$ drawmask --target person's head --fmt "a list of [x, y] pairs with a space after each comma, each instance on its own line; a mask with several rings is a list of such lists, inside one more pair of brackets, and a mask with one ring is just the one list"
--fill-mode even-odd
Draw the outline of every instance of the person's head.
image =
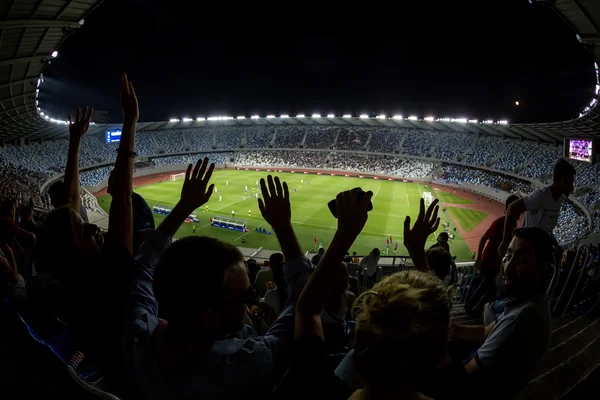
[[323, 256], [325, 252], [325, 249], [322, 247], [318, 249], [318, 255]]
[[[383, 279], [370, 290], [365, 292], [355, 301], [354, 312], [356, 323], [354, 342], [355, 354], [353, 360], [359, 374], [368, 386], [383, 391], [393, 391], [403, 387], [412, 386], [416, 380], [420, 379], [438, 366], [446, 362], [449, 337], [451, 304], [442, 281], [431, 274], [412, 270], [399, 272]], [[398, 384], [399, 377], [404, 381]]]
[[520, 198], [518, 195], [512, 194], [508, 196], [505, 202], [505, 210], [508, 210], [509, 206], [516, 201], [520, 199]]
[[15, 203], [12, 199], [3, 200], [0, 206], [0, 217], [3, 217], [8, 219], [14, 222], [16, 221], [16, 208]]
[[47, 215], [37, 233], [35, 256], [36, 267], [45, 272], [60, 278], [62, 274], [67, 273], [69, 267], [77, 268], [77, 258], [93, 256], [99, 252], [104, 242], [104, 238], [98, 225], [85, 223], [80, 215], [67, 206], [62, 206]]
[[168, 247], [161, 256], [155, 272], [154, 283], [155, 295], [159, 305], [159, 316], [169, 322], [169, 329], [175, 339], [181, 343], [189, 343], [204, 339], [215, 340], [223, 337], [242, 328], [247, 303], [252, 292], [242, 254], [237, 247], [214, 238], [191, 236], [179, 239]]
[[449, 273], [451, 269], [452, 262], [452, 258], [451, 254], [441, 247], [437, 246], [430, 249], [427, 249], [426, 252], [427, 261], [431, 269], [434, 273], [439, 279], [444, 280]]
[[553, 258], [554, 254], [551, 237], [542, 229], [538, 227], [522, 227], [514, 230], [512, 239], [503, 260], [504, 278], [504, 283], [508, 296], [519, 298], [526, 298], [544, 292], [547, 288], [550, 279], [552, 275]]
[[355, 257], [357, 256], [357, 252], [353, 252], [352, 254], [354, 258]]
[[574, 186], [574, 181], [576, 173], [575, 168], [567, 161], [561, 158], [555, 163], [553, 171], [553, 186], [560, 190], [560, 194], [561, 194], [567, 197], [570, 195], [573, 190]]
[[20, 214], [22, 221], [27, 221], [32, 220], [33, 216], [33, 208], [28, 205], [23, 205], [20, 209]]
[[251, 283], [255, 281], [254, 280], [257, 274], [260, 269], [260, 267], [256, 261], [256, 260], [252, 259], [248, 259], [246, 263], [249, 278]]
[[285, 262], [284, 257], [282, 253], [274, 253], [270, 255], [269, 260], [269, 266], [273, 271], [276, 267]]
[[66, 191], [66, 187], [63, 181], [58, 180], [51, 185], [48, 190], [48, 195], [50, 196], [50, 200], [51, 204], [55, 209], [65, 205], [69, 202], [68, 201]]
[[376, 258], [380, 256], [380, 250], [378, 248], [374, 248], [370, 253], [370, 255]]
[[447, 244], [449, 240], [449, 236], [448, 232], [440, 232], [438, 235], [437, 240], [438, 244]]

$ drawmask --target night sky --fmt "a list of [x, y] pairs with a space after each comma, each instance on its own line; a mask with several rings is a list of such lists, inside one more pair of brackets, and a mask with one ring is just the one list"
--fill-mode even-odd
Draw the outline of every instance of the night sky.
[[507, 119], [511, 122], [544, 122], [575, 118], [594, 96], [593, 58], [577, 43], [574, 32], [549, 8], [531, 4], [526, 0], [444, 2], [446, 6], [424, 1], [420, 9], [408, 9], [403, 3], [345, 2], [334, 8], [323, 3], [281, 3], [259, 9], [246, 9], [224, 1], [219, 7], [195, 6], [180, 0], [106, 0], [85, 20], [85, 24], [59, 48], [59, 55], [46, 70], [40, 97], [41, 107], [53, 117], [65, 118], [67, 112], [77, 106], [86, 104], [108, 112], [111, 122], [120, 122], [119, 85], [121, 72], [126, 71], [134, 84], [140, 101], [141, 122], [192, 117], [312, 113], [408, 115], [484, 119]]

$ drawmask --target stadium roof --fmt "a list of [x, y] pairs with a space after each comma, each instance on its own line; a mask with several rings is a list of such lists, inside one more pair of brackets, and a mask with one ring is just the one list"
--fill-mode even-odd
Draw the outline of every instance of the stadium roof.
[[25, 138], [49, 138], [65, 132], [65, 127], [49, 123], [39, 117], [36, 105], [36, 93], [38, 82], [44, 69], [57, 54], [58, 49], [67, 36], [83, 25], [84, 19], [102, 0], [2, 0], [0, 4], [0, 139]]
[[[103, 0], [7, 0], [0, 3], [0, 139], [49, 139], [67, 136], [66, 122], [52, 119], [36, 107], [36, 85], [45, 66], [51, 61], [53, 52], [57, 50], [68, 35], [83, 24], [83, 19]], [[250, 125], [277, 126], [287, 125], [380, 126], [480, 133], [548, 142], [562, 141], [566, 137], [591, 137], [600, 138], [600, 110], [597, 106], [600, 87], [596, 63], [596, 96], [577, 119], [550, 123], [522, 124], [507, 124], [502, 121], [468, 121], [461, 118], [452, 119], [421, 116], [417, 117], [400, 118], [376, 116], [318, 116], [314, 115], [289, 117], [262, 116], [241, 118], [225, 117], [216, 117], [205, 119], [185, 119], [160, 122], [139, 123], [138, 130], [172, 129], [207, 126]], [[578, 36], [579, 40], [593, 53], [595, 60], [600, 60], [600, 2], [596, 0], [554, 0], [548, 2]], [[97, 125], [91, 128], [91, 134], [101, 134], [104, 130], [118, 127], [118, 125]]]

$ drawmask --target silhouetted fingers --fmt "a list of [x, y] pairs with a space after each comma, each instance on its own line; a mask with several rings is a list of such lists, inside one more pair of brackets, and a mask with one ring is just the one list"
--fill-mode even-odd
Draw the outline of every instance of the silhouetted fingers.
[[289, 191], [287, 183], [284, 180], [283, 185], [283, 195], [285, 199], [289, 199]]
[[276, 196], [277, 194], [274, 183], [273, 177], [270, 175], [267, 176], [268, 185], [271, 196], [272, 197]]
[[189, 163], [186, 172], [186, 181], [190, 180], [191, 174], [190, 176], [193, 164]]
[[206, 193], [205, 194], [205, 198], [206, 202], [208, 202], [214, 191], [214, 184], [211, 184], [208, 189]]
[[198, 175], [200, 168], [201, 168], [202, 160], [198, 160], [193, 171], [193, 173], [190, 179], [195, 179]]
[[424, 200], [422, 197], [420, 200], [420, 206], [419, 213], [417, 217], [417, 222], [422, 220], [425, 212]]
[[261, 190], [263, 198], [267, 198], [269, 197], [269, 193], [267, 188], [266, 183], [264, 178], [261, 178], [260, 181]]
[[431, 233], [433, 233], [438, 229], [440, 221], [440, 218], [437, 218], [435, 223], [430, 232]]
[[410, 233], [410, 223], [411, 221], [410, 216], [407, 215], [404, 222], [404, 238], [406, 238]]
[[[258, 201], [258, 205], [259, 209], [264, 216], [264, 214], [265, 208], [263, 199], [261, 198], [259, 198]], [[264, 183], [264, 179], [261, 179], [261, 183]]]
[[208, 182], [209, 182], [212, 176], [215, 167], [215, 163], [211, 163], [206, 173], [203, 178], [203, 181]]
[[68, 116], [68, 120], [70, 125], [72, 125], [72, 122], [71, 115], [69, 112]]
[[277, 195], [281, 197], [283, 195], [283, 191], [280, 179], [281, 178], [277, 177], [275, 178], [275, 182], [277, 193]]

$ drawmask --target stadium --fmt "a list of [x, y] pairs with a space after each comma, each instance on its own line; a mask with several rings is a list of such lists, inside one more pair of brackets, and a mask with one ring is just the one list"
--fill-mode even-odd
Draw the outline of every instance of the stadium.
[[[326, 204], [340, 192], [356, 186], [373, 193], [373, 211], [349, 253], [364, 257], [377, 247], [381, 252], [376, 279], [414, 266], [404, 242], [404, 218], [416, 219], [422, 197], [426, 206], [439, 199], [441, 225], [426, 239], [426, 249], [436, 244], [439, 232], [449, 233], [451, 253], [456, 258], [458, 292], [452, 313], [455, 323], [471, 323], [476, 320], [464, 307], [474, 280], [474, 265], [480, 241], [492, 222], [505, 214], [505, 202], [512, 193], [523, 197], [552, 183], [553, 166], [560, 158], [567, 158], [576, 171], [573, 192], [562, 202], [554, 235], [561, 248], [573, 255], [563, 269], [556, 267], [548, 291], [552, 309], [552, 335], [549, 349], [518, 397], [576, 399], [597, 397], [600, 372], [600, 304], [596, 271], [600, 231], [600, 164], [596, 148], [600, 143], [600, 28], [600, 9], [592, 2], [566, 0], [549, 2], [594, 58], [595, 94], [576, 119], [558, 122], [513, 124], [505, 120], [476, 120], [461, 116], [337, 114], [173, 116], [171, 120], [138, 122], [136, 126], [133, 188], [149, 205], [156, 226], [160, 226], [179, 201], [187, 166], [206, 157], [217, 166], [211, 180], [215, 187], [209, 202], [194, 210], [174, 235], [175, 239], [192, 235], [213, 237], [238, 247], [245, 258], [262, 263], [282, 248], [273, 227], [262, 217], [257, 198], [262, 195], [259, 180], [272, 173], [289, 185], [293, 227], [304, 254], [311, 259], [319, 248], [331, 246], [338, 225]], [[69, 150], [69, 122], [50, 114], [39, 105], [39, 93], [44, 91], [44, 71], [68, 36], [79, 28], [97, 5], [95, 1], [52, 1], [61, 6], [17, 0], [0, 9], [0, 105], [0, 167], [2, 171], [0, 197], [33, 204], [36, 216], [52, 212], [49, 190], [55, 182], [64, 180]], [[21, 343], [37, 347], [31, 356], [46, 353], [43, 365], [57, 365], [56, 373], [43, 377], [24, 371], [31, 367], [24, 362], [13, 372], [3, 366], [2, 390], [14, 395], [11, 378], [36, 388], [49, 387], [64, 398], [112, 398], [87, 363], [78, 370], [71, 353], [43, 335], [33, 332], [30, 321], [22, 317]], [[124, 128], [122, 123], [92, 123], [82, 140], [79, 155], [80, 198], [90, 222], [108, 232], [112, 197], [108, 192], [109, 177], [115, 165]], [[564, 148], [569, 141], [584, 141], [594, 147], [583, 162]], [[16, 313], [7, 300], [3, 312]], [[22, 350], [6, 351], [8, 360]]]

